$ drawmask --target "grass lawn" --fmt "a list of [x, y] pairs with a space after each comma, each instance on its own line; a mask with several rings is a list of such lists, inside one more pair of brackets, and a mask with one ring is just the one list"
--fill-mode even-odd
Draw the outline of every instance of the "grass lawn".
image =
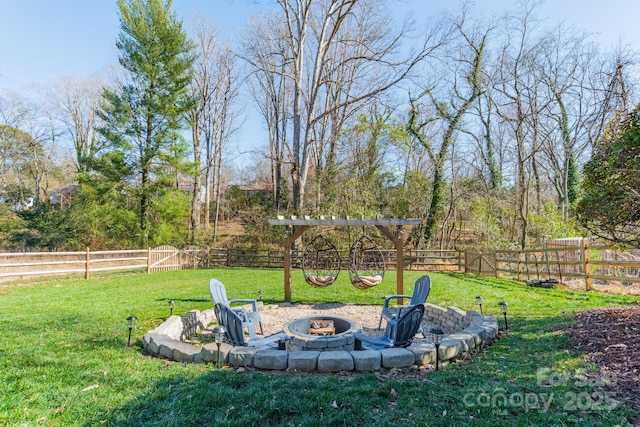
[[[598, 307], [638, 303], [639, 298], [526, 287], [511, 281], [455, 274], [432, 273], [433, 287], [428, 302], [443, 306], [455, 305], [462, 309], [476, 309], [475, 295], [483, 295], [485, 314], [499, 314], [498, 301], [508, 301], [510, 333], [471, 359], [428, 374], [419, 382], [368, 373], [349, 375], [296, 374], [248, 371], [218, 370], [211, 365], [187, 365], [147, 357], [140, 350], [140, 336], [163, 321], [169, 314], [168, 299], [176, 300], [175, 313], [212, 308], [207, 279], [214, 276], [226, 284], [228, 296], [257, 298], [260, 289], [266, 304], [283, 301], [283, 273], [279, 270], [228, 269], [224, 270], [191, 270], [153, 274], [111, 275], [88, 280], [54, 279], [0, 285], [0, 426], [25, 425], [151, 425], [155, 426], [280, 425], [445, 425], [625, 426], [632, 413], [605, 393], [592, 369], [570, 345], [562, 330], [572, 323], [571, 315], [577, 311]], [[354, 304], [381, 304], [380, 296], [395, 293], [395, 275], [391, 271], [380, 286], [363, 292], [350, 285], [344, 273], [334, 285], [319, 290], [304, 283], [300, 272], [294, 272], [292, 296], [295, 303], [339, 302]], [[126, 347], [127, 330], [126, 316], [135, 315], [140, 319], [133, 333], [131, 349]], [[410, 293], [419, 272], [405, 272], [405, 291]], [[593, 374], [585, 380], [581, 373]]]

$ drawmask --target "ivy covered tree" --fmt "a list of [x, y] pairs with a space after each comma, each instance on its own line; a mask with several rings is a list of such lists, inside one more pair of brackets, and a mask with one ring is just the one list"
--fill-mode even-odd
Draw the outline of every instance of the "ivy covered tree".
[[[118, 0], [121, 28], [116, 44], [120, 52], [119, 61], [125, 71], [123, 79], [117, 83], [115, 90], [105, 89], [103, 94], [104, 102], [98, 114], [105, 125], [98, 130], [107, 143], [109, 158], [122, 158], [127, 170], [121, 180], [130, 177], [139, 203], [139, 220], [141, 243], [149, 243], [149, 224], [154, 196], [159, 194], [158, 186], [166, 185], [167, 180], [162, 178], [176, 171], [176, 153], [185, 153], [186, 144], [180, 133], [187, 125], [185, 118], [193, 103], [188, 90], [194, 59], [192, 42], [188, 38], [182, 24], [171, 11], [172, 0]], [[97, 162], [104, 165], [111, 162]]]
[[591, 159], [584, 165], [583, 195], [577, 207], [580, 222], [593, 234], [616, 243], [640, 246], [640, 105], [623, 119], [612, 122], [604, 137], [594, 146]]

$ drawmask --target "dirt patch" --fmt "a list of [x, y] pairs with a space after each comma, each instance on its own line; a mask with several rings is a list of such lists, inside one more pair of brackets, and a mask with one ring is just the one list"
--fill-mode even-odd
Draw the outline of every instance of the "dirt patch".
[[627, 307], [609, 307], [581, 312], [576, 315], [578, 322], [569, 331], [572, 344], [577, 348], [585, 352], [589, 361], [597, 365], [601, 375], [613, 379], [612, 389], [623, 402], [636, 412], [635, 426], [640, 426], [640, 306], [629, 306]]

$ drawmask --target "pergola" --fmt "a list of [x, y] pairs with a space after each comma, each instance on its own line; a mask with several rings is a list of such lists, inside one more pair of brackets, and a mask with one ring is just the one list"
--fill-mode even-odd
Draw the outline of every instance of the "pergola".
[[276, 219], [272, 219], [268, 220], [270, 225], [274, 225], [287, 226], [286, 231], [284, 245], [284, 297], [286, 302], [291, 302], [291, 248], [294, 242], [311, 226], [374, 226], [380, 230], [380, 232], [393, 242], [396, 250], [397, 294], [403, 295], [403, 273], [404, 267], [403, 244], [403, 232], [402, 227], [406, 225], [416, 225], [420, 224], [421, 220], [416, 218], [408, 219], [387, 218], [385, 219], [352, 219], [347, 217], [346, 219], [338, 219], [334, 218], [328, 219], [321, 217], [318, 219], [312, 219], [308, 217], [301, 219], [292, 216], [290, 220], [280, 216]]

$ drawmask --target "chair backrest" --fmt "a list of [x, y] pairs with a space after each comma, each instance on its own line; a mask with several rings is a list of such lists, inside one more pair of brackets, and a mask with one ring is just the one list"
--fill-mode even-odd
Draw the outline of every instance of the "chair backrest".
[[217, 302], [214, 307], [214, 311], [219, 325], [224, 326], [226, 330], [226, 336], [228, 341], [233, 345], [245, 346], [247, 344], [245, 340], [243, 329], [242, 319], [228, 306]]
[[431, 286], [431, 280], [428, 275], [424, 275], [419, 278], [415, 283], [410, 305], [424, 304], [426, 301], [430, 292]]
[[393, 347], [406, 347], [411, 344], [420, 326], [424, 313], [424, 304], [419, 304], [412, 307], [404, 313], [401, 316], [397, 321], [388, 322], [386, 333], [390, 333], [394, 335], [389, 337], [393, 342]]
[[229, 300], [226, 294], [226, 290], [223, 284], [218, 280], [214, 278], [210, 279], [209, 287], [210, 291], [214, 304], [220, 303], [226, 306], [230, 306]]

